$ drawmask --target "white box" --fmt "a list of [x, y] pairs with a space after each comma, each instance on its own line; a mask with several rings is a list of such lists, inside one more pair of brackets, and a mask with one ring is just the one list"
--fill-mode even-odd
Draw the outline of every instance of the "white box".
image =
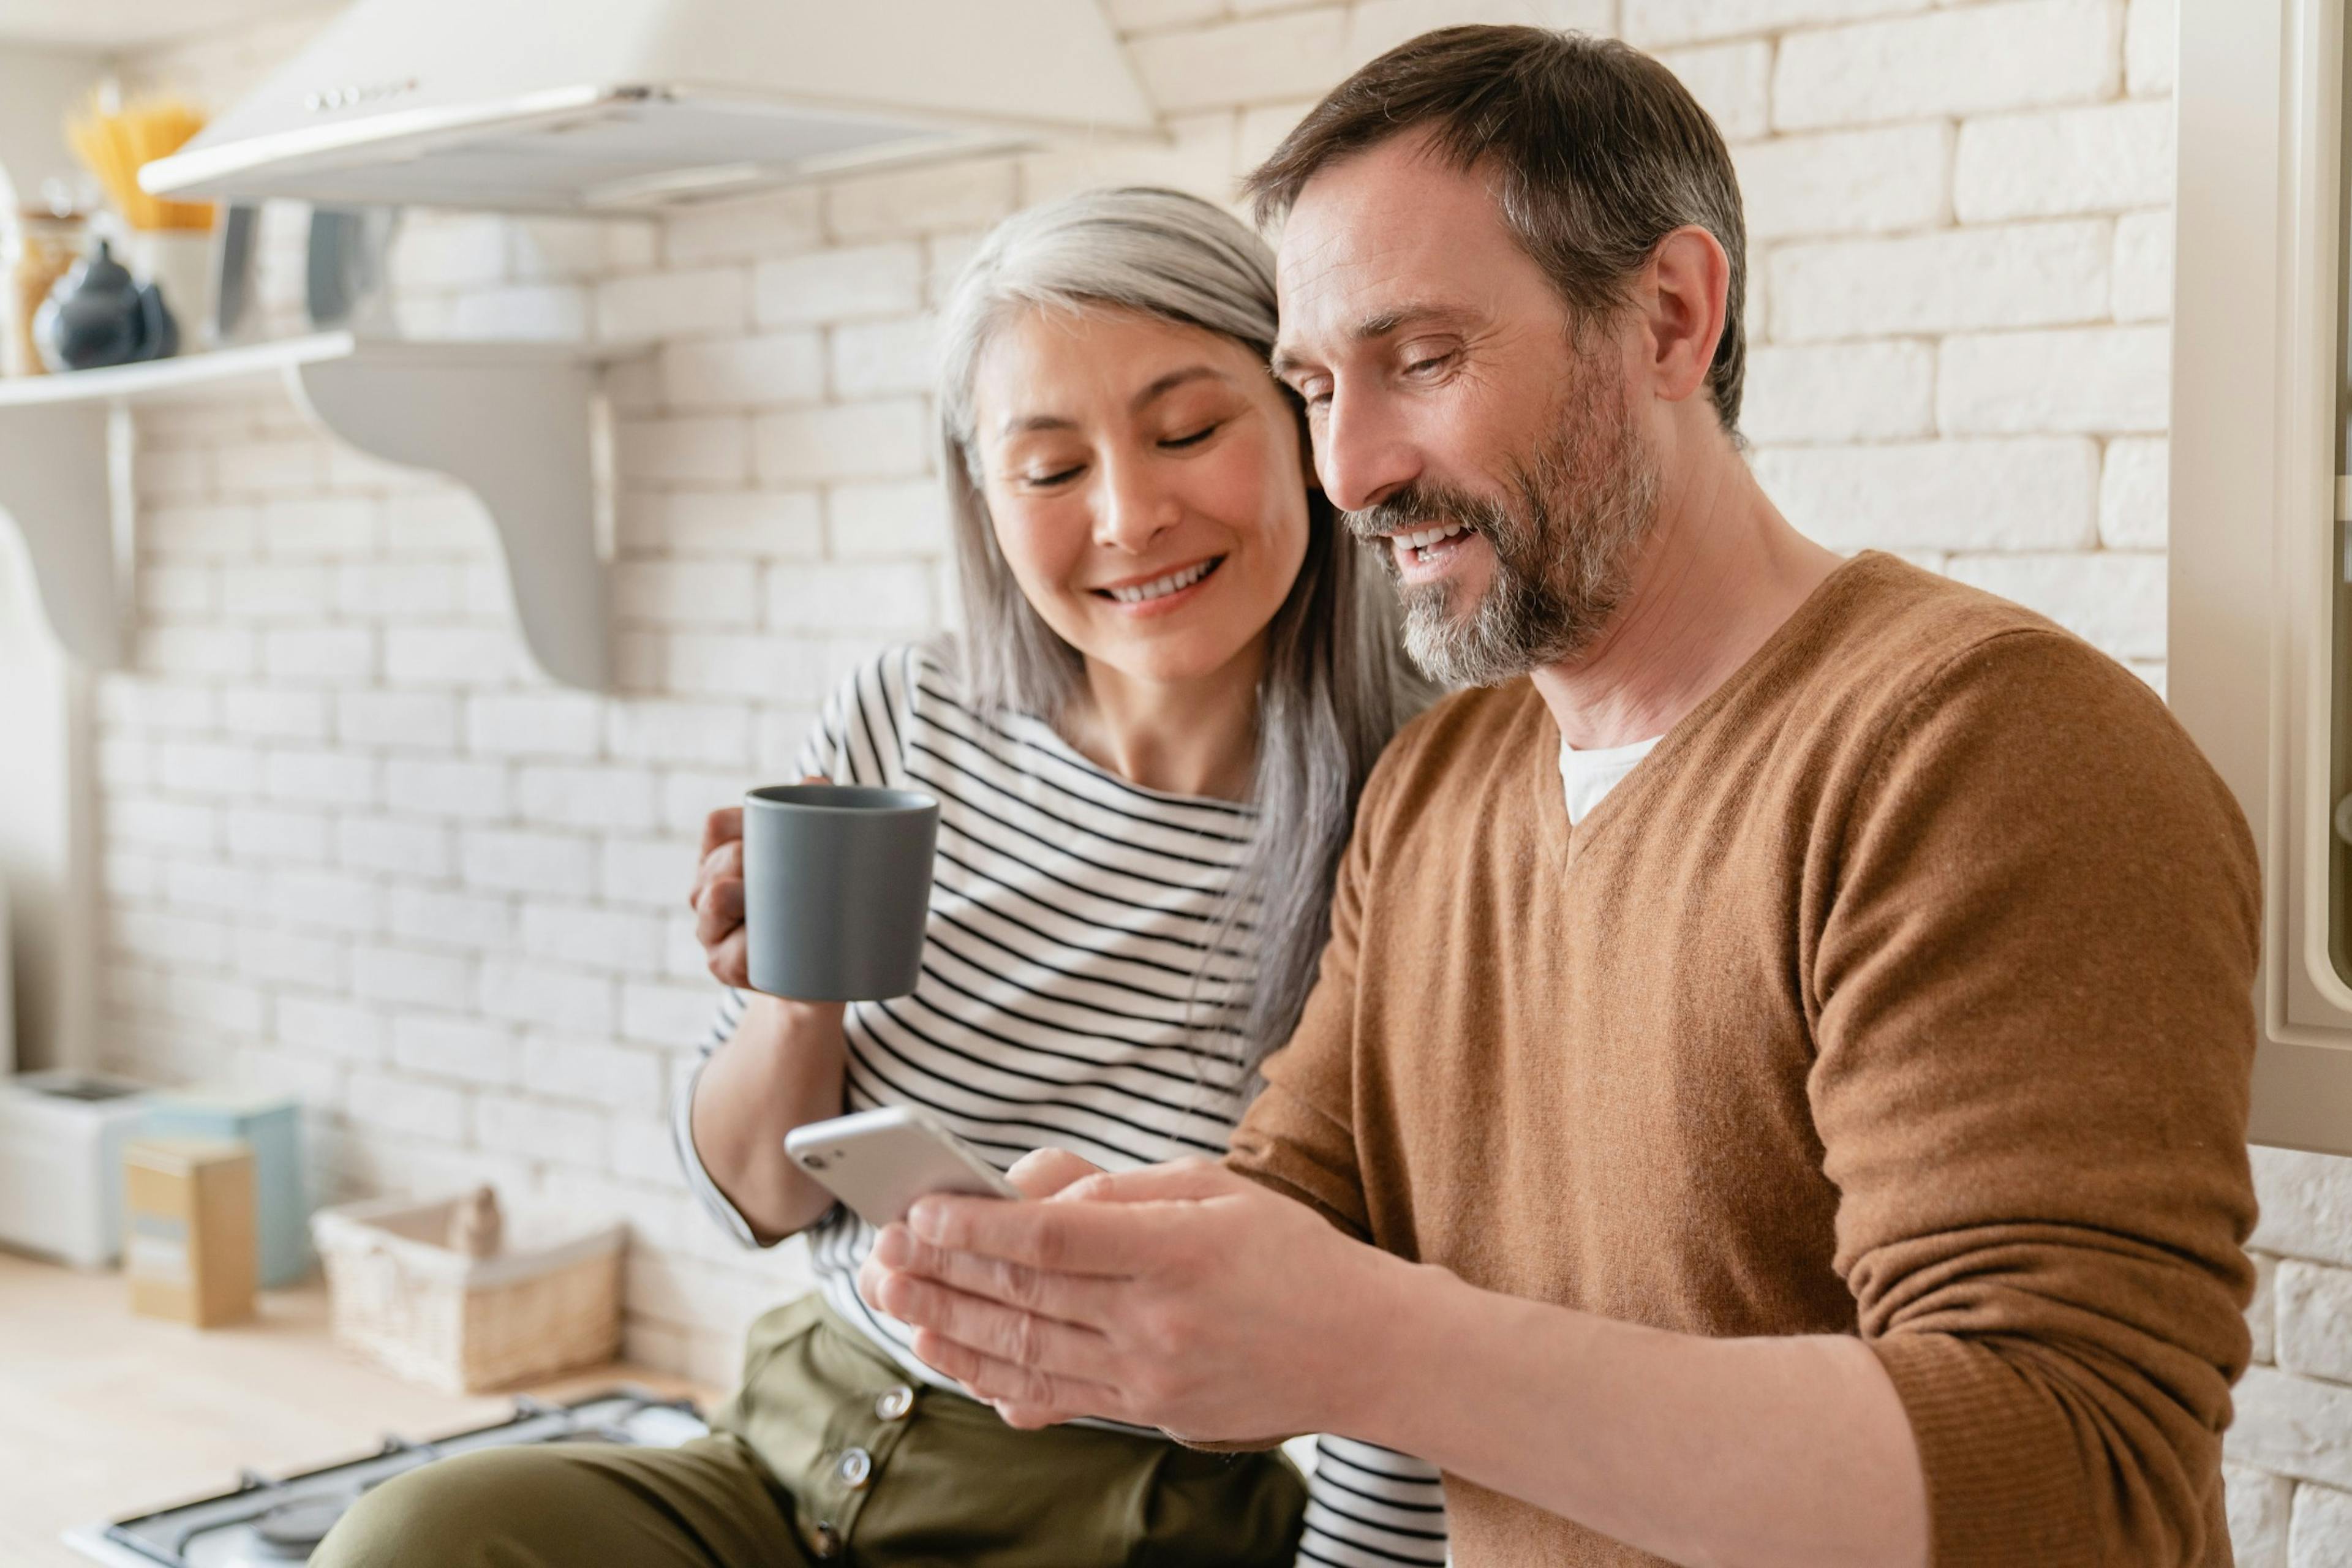
[[0, 1079], [0, 1244], [86, 1268], [110, 1267], [121, 1256], [123, 1230], [122, 1149], [141, 1127], [148, 1102], [145, 1089], [123, 1080], [67, 1070], [46, 1070]]

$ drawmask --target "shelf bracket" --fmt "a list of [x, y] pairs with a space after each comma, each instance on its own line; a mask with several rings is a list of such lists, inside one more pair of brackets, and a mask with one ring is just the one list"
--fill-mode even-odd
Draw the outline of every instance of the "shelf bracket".
[[107, 409], [100, 404], [80, 403], [22, 408], [0, 422], [0, 510], [13, 520], [25, 546], [46, 619], [56, 638], [74, 658], [99, 670], [121, 668], [124, 640], [118, 595]]
[[[292, 394], [322, 427], [360, 450], [387, 461], [441, 473], [472, 491], [489, 514], [499, 538], [525, 644], [540, 668], [559, 683], [593, 690], [605, 689], [610, 679], [606, 579], [594, 527], [597, 500], [592, 441], [593, 366], [577, 359], [509, 363], [446, 363], [364, 353], [287, 366]], [[102, 461], [88, 469], [103, 479]]]

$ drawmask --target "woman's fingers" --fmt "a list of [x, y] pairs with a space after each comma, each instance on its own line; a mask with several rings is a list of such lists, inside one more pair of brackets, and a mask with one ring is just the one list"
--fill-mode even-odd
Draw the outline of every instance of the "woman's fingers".
[[697, 890], [725, 880], [740, 883], [743, 874], [743, 848], [741, 840], [738, 838], [722, 844], [705, 853], [697, 868]]
[[694, 905], [696, 940], [714, 956], [719, 945], [742, 928], [744, 888], [739, 878], [709, 882], [701, 889]]
[[744, 931], [739, 923], [733, 933], [709, 950], [709, 968], [713, 976], [722, 984], [740, 989], [749, 989], [747, 948]]
[[742, 809], [740, 805], [714, 809], [707, 816], [699, 855], [706, 860], [713, 850], [730, 841], [740, 842], [742, 835]]
[[698, 866], [689, 903], [696, 912], [697, 940], [709, 950], [741, 922], [744, 899], [741, 844], [737, 840], [721, 846], [709, 853]]

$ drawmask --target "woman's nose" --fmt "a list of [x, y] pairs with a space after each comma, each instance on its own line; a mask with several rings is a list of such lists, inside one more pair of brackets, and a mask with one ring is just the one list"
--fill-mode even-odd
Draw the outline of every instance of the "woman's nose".
[[1316, 471], [1328, 497], [1341, 511], [1358, 511], [1375, 505], [1418, 475], [1420, 465], [1416, 452], [1377, 400], [1336, 392], [1314, 439]]
[[1181, 504], [1173, 494], [1152, 483], [1149, 475], [1131, 467], [1114, 466], [1107, 474], [1097, 512], [1094, 538], [1097, 545], [1140, 554], [1160, 532], [1181, 521]]

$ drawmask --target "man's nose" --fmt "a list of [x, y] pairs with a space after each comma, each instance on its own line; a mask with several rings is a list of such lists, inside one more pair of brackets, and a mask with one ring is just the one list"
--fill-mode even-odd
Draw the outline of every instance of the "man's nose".
[[1160, 532], [1181, 520], [1181, 506], [1175, 497], [1153, 479], [1147, 464], [1112, 462], [1104, 467], [1104, 482], [1098, 495], [1093, 536], [1097, 545], [1132, 553], [1141, 553]]
[[1419, 475], [1420, 457], [1393, 416], [1377, 397], [1336, 392], [1315, 439], [1315, 465], [1326, 495], [1341, 510], [1357, 511], [1372, 507]]

